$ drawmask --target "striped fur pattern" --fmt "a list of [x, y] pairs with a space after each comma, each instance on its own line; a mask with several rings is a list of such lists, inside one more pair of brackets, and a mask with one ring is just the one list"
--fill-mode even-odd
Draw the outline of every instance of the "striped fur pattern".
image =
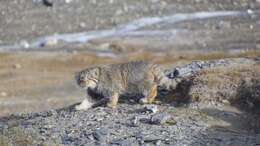
[[[130, 62], [128, 63], [99, 66], [88, 68], [76, 73], [76, 81], [79, 86], [97, 94], [98, 95], [102, 95], [102, 97], [109, 99], [107, 106], [114, 108], [116, 106], [119, 96], [123, 94], [140, 94], [144, 96], [140, 101], [142, 103], [152, 103], [157, 94], [157, 86], [159, 85], [168, 88], [173, 84], [172, 80], [165, 76], [164, 72], [159, 65], [143, 61], [136, 61], [134, 62]], [[92, 97], [88, 94], [92, 99], [97, 97]]]

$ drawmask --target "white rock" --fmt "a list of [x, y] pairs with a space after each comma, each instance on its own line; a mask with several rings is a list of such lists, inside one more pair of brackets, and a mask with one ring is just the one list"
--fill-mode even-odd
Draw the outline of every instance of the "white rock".
[[72, 53], [73, 54], [75, 55], [79, 53], [78, 52], [77, 50], [73, 50]]
[[65, 3], [71, 3], [73, 1], [71, 0], [65, 0]]
[[23, 40], [24, 41], [20, 41], [22, 42], [20, 43], [22, 47], [27, 48], [31, 47], [30, 46], [30, 45], [27, 41]]
[[22, 66], [19, 64], [15, 64], [12, 66], [16, 69], [20, 69]]
[[75, 108], [77, 110], [86, 110], [92, 107], [93, 103], [88, 100], [89, 99], [84, 99], [81, 103], [80, 105], [76, 105]]
[[160, 3], [160, 4], [162, 8], [164, 8], [168, 5], [167, 2], [163, 1]]
[[128, 12], [129, 9], [127, 5], [124, 5], [123, 10], [126, 12]]
[[253, 10], [249, 9], [247, 11], [248, 14], [253, 14], [255, 12]]
[[82, 22], [78, 25], [82, 28], [85, 28], [86, 27], [86, 23]]
[[124, 12], [120, 9], [118, 9], [115, 13], [116, 16], [120, 15]]
[[157, 113], [159, 110], [157, 106], [158, 105], [148, 104], [150, 105], [145, 105], [144, 108], [146, 111], [149, 111], [153, 113]]
[[58, 44], [58, 40], [56, 39], [50, 39], [46, 41], [43, 45], [44, 46], [54, 46]]
[[111, 44], [109, 43], [105, 43], [98, 45], [96, 49], [98, 50], [102, 50], [106, 51], [112, 49], [110, 48]]
[[230, 102], [228, 100], [224, 99], [223, 101], [222, 99], [222, 103], [226, 104], [230, 104]]
[[3, 91], [0, 93], [0, 94], [2, 97], [6, 97], [7, 95], [7, 93]]
[[112, 4], [114, 3], [114, 0], [109, 0], [109, 3]]
[[97, 3], [96, 0], [90, 0], [91, 5], [92, 4], [96, 4]]
[[254, 26], [252, 25], [250, 25], [250, 29], [254, 29]]

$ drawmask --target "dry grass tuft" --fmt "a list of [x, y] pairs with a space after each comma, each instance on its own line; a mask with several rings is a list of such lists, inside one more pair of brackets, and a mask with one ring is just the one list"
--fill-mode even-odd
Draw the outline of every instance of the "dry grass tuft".
[[214, 101], [227, 104], [227, 103], [234, 104], [239, 104], [239, 106], [248, 107], [255, 107], [260, 101], [260, 79], [259, 75], [260, 69], [260, 64], [251, 64], [249, 65], [235, 65], [227, 67], [220, 67], [212, 69], [204, 70], [193, 80], [193, 84], [188, 93], [191, 99], [197, 101]]
[[259, 110], [260, 102], [260, 75], [259, 77], [260, 69], [260, 64], [249, 64], [245, 65], [232, 65], [224, 67], [218, 67], [201, 71], [199, 74], [193, 77], [184, 78], [182, 82], [178, 85], [175, 91], [166, 98], [168, 102], [173, 100], [180, 102], [200, 102], [212, 104], [212, 103], [217, 104], [231, 104], [244, 109], [255, 109]]
[[250, 64], [252, 65], [234, 65], [227, 67], [216, 67], [218, 68], [204, 70], [200, 72], [200, 76], [201, 80], [205, 81], [208, 86], [212, 88], [214, 88], [214, 87], [226, 84], [226, 82], [231, 82], [238, 83], [241, 79], [242, 78], [247, 77], [245, 76], [251, 77], [255, 74], [260, 71], [260, 65], [254, 64]]

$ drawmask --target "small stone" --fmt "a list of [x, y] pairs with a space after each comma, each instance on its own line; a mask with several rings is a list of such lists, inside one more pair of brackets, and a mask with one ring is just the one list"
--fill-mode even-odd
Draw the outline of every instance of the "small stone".
[[150, 105], [145, 105], [144, 108], [145, 111], [148, 111], [152, 113], [157, 113], [159, 110], [157, 106], [152, 104], [148, 104]]
[[131, 121], [131, 126], [134, 127], [138, 127], [139, 123], [139, 119], [136, 115]]
[[58, 114], [56, 110], [52, 109], [46, 113], [48, 114], [46, 115], [51, 116], [56, 116]]
[[195, 0], [196, 3], [198, 3], [202, 2], [202, 0]]
[[20, 41], [22, 42], [20, 43], [22, 47], [27, 48], [31, 47], [30, 46], [30, 45], [27, 41], [23, 40], [24, 41]]
[[72, 2], [72, 0], [65, 0], [65, 4], [66, 2], [67, 4]]
[[96, 130], [93, 134], [93, 136], [96, 140], [102, 142], [103, 140], [104, 142], [108, 134], [108, 129], [104, 128], [98, 128], [100, 129], [96, 129]]
[[6, 92], [2, 91], [0, 94], [2, 97], [6, 97], [8, 94]]
[[93, 140], [95, 139], [93, 135], [89, 134], [86, 136], [88, 138], [86, 139]]
[[48, 46], [54, 46], [58, 44], [58, 40], [56, 39], [50, 39], [48, 40], [44, 43], [42, 45], [43, 47]]
[[123, 10], [126, 12], [128, 12], [129, 9], [127, 5], [124, 5]]
[[15, 64], [12, 66], [16, 69], [20, 69], [22, 66], [19, 64]]
[[224, 99], [223, 101], [222, 99], [222, 103], [226, 104], [230, 104], [230, 102], [228, 100]]
[[130, 103], [134, 103], [137, 102], [133, 99], [130, 99], [129, 101]]
[[255, 12], [253, 10], [249, 9], [247, 11], [248, 14], [253, 14]]
[[209, 45], [206, 43], [202, 43], [203, 48], [204, 47], [207, 47]]
[[86, 27], [86, 23], [82, 22], [78, 25], [82, 28], [85, 28]]
[[111, 144], [113, 144], [121, 146], [128, 146], [132, 145], [132, 142], [131, 141], [127, 139], [121, 139], [123, 138], [119, 139], [116, 139], [112, 140]]
[[138, 115], [140, 116], [135, 116], [129, 121], [131, 121], [130, 126], [133, 127], [138, 127], [140, 124], [140, 122], [145, 123], [149, 123], [150, 121], [150, 116], [144, 115]]
[[114, 2], [114, 0], [109, 0], [109, 4], [113, 4]]
[[97, 4], [96, 0], [90, 0], [90, 3], [93, 4]]
[[148, 142], [149, 143], [154, 142], [152, 143], [158, 142], [156, 141], [163, 139], [159, 136], [156, 136], [152, 135], [148, 134], [150, 135], [145, 135], [144, 134], [143, 139], [145, 143]]
[[162, 8], [164, 8], [168, 5], [167, 2], [163, 1], [160, 2], [162, 3], [160, 3]]
[[166, 121], [164, 120], [169, 118], [166, 114], [162, 113], [158, 113], [160, 114], [156, 114], [151, 117], [150, 122], [153, 124], [161, 124], [162, 121]]
[[167, 120], [166, 119], [165, 123], [162, 124], [171, 125], [176, 125], [177, 124], [177, 120], [176, 122], [173, 118], [171, 118]]
[[176, 121], [169, 115], [165, 113], [160, 113], [153, 115], [150, 120], [150, 122], [153, 124], [155, 124], [160, 125], [158, 124], [165, 125], [175, 125], [176, 123]]
[[73, 54], [75, 55], [79, 53], [78, 52], [77, 50], [73, 50], [72, 53]]
[[151, 0], [152, 3], [156, 3], [160, 1], [161, 0]]
[[33, 0], [33, 3], [41, 3], [43, 1], [41, 0]]
[[157, 140], [155, 143], [156, 146], [158, 146], [162, 145], [162, 141], [161, 140]]
[[122, 14], [124, 12], [120, 9], [118, 9], [115, 13], [116, 16], [118, 16]]
[[139, 143], [140, 145], [144, 145], [144, 135], [141, 131], [140, 133], [138, 133], [135, 135], [136, 139]]
[[104, 118], [102, 117], [98, 117], [94, 120], [98, 122], [104, 120]]
[[249, 25], [251, 26], [249, 27], [251, 30], [255, 28], [254, 27], [253, 25]]
[[95, 48], [93, 48], [99, 50], [102, 51], [100, 50], [105, 51], [110, 50], [110, 45], [112, 44], [108, 43], [104, 43], [99, 45]]

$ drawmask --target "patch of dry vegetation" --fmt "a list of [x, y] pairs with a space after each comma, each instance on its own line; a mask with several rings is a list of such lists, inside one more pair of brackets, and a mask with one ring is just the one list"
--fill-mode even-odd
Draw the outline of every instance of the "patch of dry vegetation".
[[190, 87], [186, 86], [186, 90], [187, 94], [185, 96], [190, 98], [192, 102], [193, 101], [206, 102], [219, 102], [225, 104], [231, 104], [238, 105], [241, 107], [250, 108], [257, 107], [260, 102], [260, 64], [250, 64], [248, 65], [235, 65], [224, 67], [218, 67], [213, 69], [209, 69], [201, 71], [198, 75], [191, 79], [190, 84], [189, 82]]

